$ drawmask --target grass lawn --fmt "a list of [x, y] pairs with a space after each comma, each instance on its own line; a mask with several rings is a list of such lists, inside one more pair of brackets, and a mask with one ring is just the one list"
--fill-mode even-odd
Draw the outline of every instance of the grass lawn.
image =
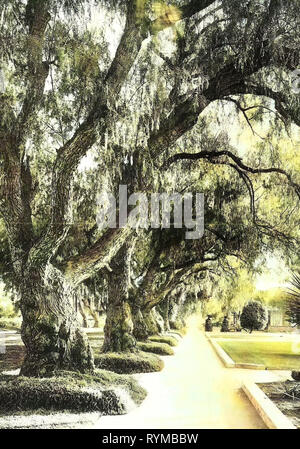
[[[21, 368], [25, 353], [25, 349], [21, 339], [20, 334], [7, 334], [4, 336], [0, 334], [0, 345], [5, 343], [5, 351], [0, 351], [0, 373], [4, 370], [13, 370]], [[103, 330], [96, 328], [90, 328], [85, 330], [89, 338], [91, 346], [95, 351], [100, 350], [103, 343], [104, 337]]]
[[299, 339], [292, 341], [277, 341], [263, 340], [254, 339], [252, 342], [250, 337], [246, 340], [217, 339], [218, 343], [233, 360], [235, 363], [251, 363], [264, 365], [269, 369], [292, 370], [296, 370], [300, 371], [300, 343]]

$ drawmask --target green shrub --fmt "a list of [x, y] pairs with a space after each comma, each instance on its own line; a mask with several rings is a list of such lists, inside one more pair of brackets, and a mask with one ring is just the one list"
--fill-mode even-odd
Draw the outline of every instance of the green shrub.
[[125, 352], [127, 353], [101, 353], [95, 356], [95, 366], [102, 369], [113, 371], [117, 373], [123, 374], [144, 373], [161, 371], [164, 365], [163, 361], [158, 357], [154, 355], [141, 352], [131, 353]]
[[263, 330], [266, 326], [268, 321], [268, 317], [266, 309], [260, 302], [256, 301], [249, 301], [244, 307], [240, 319], [241, 327], [250, 331], [251, 332], [254, 330]]
[[163, 335], [165, 336], [151, 336], [150, 335], [149, 340], [154, 342], [165, 343], [171, 346], [177, 346], [178, 344], [178, 342], [176, 338], [171, 336]]
[[13, 330], [19, 330], [21, 327], [21, 323], [22, 321], [21, 317], [18, 316], [14, 317], [2, 317], [1, 315], [0, 320], [0, 329]]
[[12, 318], [16, 316], [17, 315], [17, 311], [16, 311], [14, 306], [9, 296], [4, 294], [0, 286], [0, 316], [3, 317], [8, 318]]
[[125, 396], [139, 405], [146, 396], [146, 391], [138, 385], [136, 381], [128, 376], [119, 376], [114, 373], [104, 372], [97, 370], [94, 374], [87, 375], [83, 374], [63, 371], [57, 373], [56, 376], [48, 378], [32, 378], [13, 376], [0, 376], [0, 412], [8, 414], [18, 411], [34, 411], [40, 413], [52, 411], [68, 410], [74, 412], [80, 412], [99, 411], [103, 414], [115, 415], [126, 413], [128, 400]]
[[148, 352], [160, 355], [174, 355], [174, 351], [170, 346], [170, 345], [165, 343], [149, 342], [138, 342], [137, 345], [139, 349], [145, 352]]
[[[292, 371], [291, 375], [293, 379], [297, 381], [298, 382], [300, 382], [300, 371]], [[300, 398], [300, 385], [298, 385], [298, 390], [299, 388], [298, 395], [299, 400]]]
[[180, 336], [181, 337], [185, 336], [187, 332], [187, 328], [185, 327], [183, 327], [178, 330], [172, 330], [171, 332], [176, 334]]
[[178, 319], [174, 321], [170, 321], [170, 327], [172, 331], [174, 330], [179, 331], [183, 328], [185, 327], [185, 323], [184, 320], [180, 319]]
[[0, 282], [0, 329], [19, 329], [21, 325], [21, 321], [22, 321], [20, 312], [17, 308], [15, 303], [14, 303], [10, 294], [4, 291], [4, 286]]

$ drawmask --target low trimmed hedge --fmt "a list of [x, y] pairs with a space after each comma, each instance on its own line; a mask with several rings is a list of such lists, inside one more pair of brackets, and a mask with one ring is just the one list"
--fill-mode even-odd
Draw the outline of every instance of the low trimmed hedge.
[[151, 336], [147, 339], [153, 342], [162, 343], [167, 344], [171, 346], [177, 346], [178, 344], [178, 342], [176, 338], [171, 336], [163, 335], [164, 336], [160, 336], [156, 335], [158, 336]]
[[143, 351], [165, 356], [168, 355], [174, 355], [174, 351], [170, 346], [170, 345], [165, 343], [149, 342], [138, 342], [137, 345], [139, 349]]
[[66, 410], [74, 412], [83, 412], [98, 411], [104, 414], [112, 415], [125, 414], [127, 410], [127, 403], [132, 401], [139, 405], [146, 396], [146, 392], [134, 379], [127, 376], [119, 376], [114, 373], [104, 372], [98, 370], [93, 374], [83, 374], [64, 371], [58, 372], [57, 375], [49, 378], [33, 378], [17, 376], [0, 375], [0, 410], [1, 414], [10, 414], [20, 411], [34, 411], [40, 413], [45, 413], [51, 411], [57, 411]]
[[108, 370], [118, 373], [122, 374], [145, 373], [161, 371], [163, 369], [164, 365], [163, 361], [158, 357], [152, 354], [148, 354], [141, 352], [131, 353], [125, 352], [127, 353], [102, 353], [95, 355], [95, 366], [101, 369]]
[[185, 336], [187, 332], [187, 328], [185, 327], [183, 327], [179, 329], [172, 329], [170, 332], [174, 334], [176, 334], [180, 337], [184, 337]]

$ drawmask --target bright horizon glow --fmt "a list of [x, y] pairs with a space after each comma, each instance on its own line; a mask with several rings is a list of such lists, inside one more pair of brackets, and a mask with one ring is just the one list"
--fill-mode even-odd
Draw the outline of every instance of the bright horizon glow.
[[275, 288], [287, 288], [289, 285], [288, 280], [290, 277], [290, 272], [288, 268], [285, 263], [283, 258], [276, 254], [271, 254], [267, 256], [265, 264], [265, 271], [261, 274], [256, 276], [255, 286], [257, 290], [264, 291]]

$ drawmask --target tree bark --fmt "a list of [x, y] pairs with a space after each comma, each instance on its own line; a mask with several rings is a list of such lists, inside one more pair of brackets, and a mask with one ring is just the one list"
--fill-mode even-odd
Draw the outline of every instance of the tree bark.
[[169, 314], [170, 303], [168, 295], [159, 305], [159, 310], [164, 322], [164, 327], [166, 331], [170, 331]]
[[157, 327], [158, 327], [159, 333], [163, 333], [165, 330], [164, 320], [162, 316], [159, 312], [156, 307], [152, 310], [154, 320], [155, 319]]
[[108, 303], [106, 313], [106, 321], [104, 329], [104, 342], [102, 352], [123, 352], [135, 350], [136, 345], [136, 340], [133, 334], [133, 323], [131, 309], [128, 299], [128, 292], [130, 281], [130, 256], [129, 245], [125, 244], [118, 254], [114, 259], [110, 265], [112, 270], [109, 275], [108, 286]]
[[182, 306], [184, 302], [185, 298], [185, 296], [184, 292], [179, 292], [176, 297], [172, 300], [170, 301], [169, 316], [169, 320], [170, 328], [178, 330], [186, 325], [183, 318], [181, 314], [182, 312]]
[[149, 335], [150, 335], [142, 313], [141, 308], [137, 306], [133, 306], [132, 308], [133, 324], [134, 325], [133, 334], [136, 339], [140, 341], [146, 341]]
[[88, 328], [88, 319], [87, 314], [85, 308], [85, 306], [82, 299], [80, 298], [78, 298], [78, 305], [80, 314], [82, 318], [82, 325], [84, 328]]
[[148, 336], [152, 335], [156, 335], [160, 333], [161, 329], [157, 321], [155, 314], [155, 313], [152, 308], [150, 311], [148, 310], [143, 311], [143, 315], [145, 323], [147, 327], [148, 332]]
[[105, 322], [104, 332], [105, 338], [102, 350], [104, 352], [121, 352], [132, 351], [136, 346], [136, 341], [133, 335], [133, 324], [130, 305], [124, 298], [120, 298], [120, 295], [115, 294], [109, 304], [107, 311], [106, 324]]
[[91, 309], [91, 314], [94, 320], [94, 324], [93, 327], [95, 328], [99, 328], [100, 326], [100, 315], [98, 311], [93, 309]]
[[66, 283], [60, 272], [49, 264], [44, 270], [32, 270], [27, 273], [20, 285], [21, 301], [21, 308], [23, 319], [21, 334], [26, 350], [25, 358], [21, 370], [21, 375], [27, 376], [42, 377], [51, 376], [56, 370], [70, 370], [84, 372], [91, 372], [94, 368], [92, 352], [87, 337], [80, 328], [73, 302], [72, 289]]

